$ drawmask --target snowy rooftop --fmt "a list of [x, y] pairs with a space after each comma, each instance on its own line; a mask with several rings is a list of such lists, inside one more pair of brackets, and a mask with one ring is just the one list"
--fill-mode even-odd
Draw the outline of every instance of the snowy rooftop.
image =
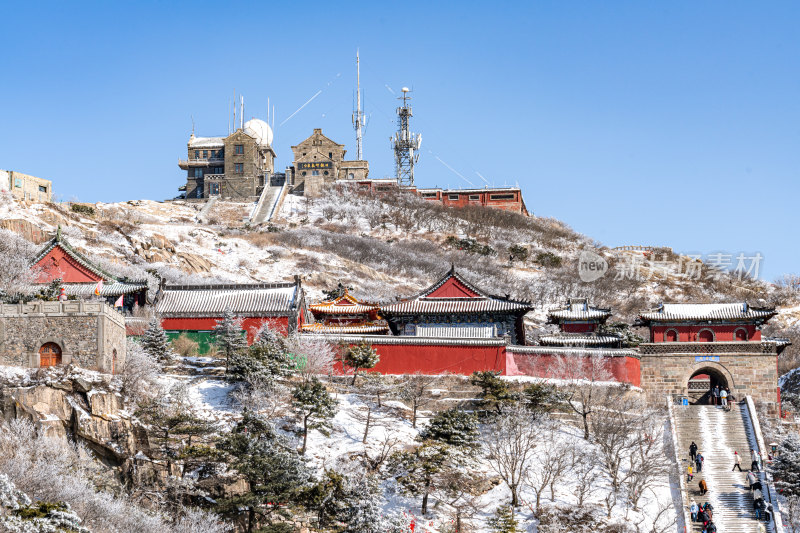
[[739, 320], [753, 320], [766, 321], [777, 313], [772, 308], [757, 308], [749, 306], [746, 301], [736, 303], [712, 304], [683, 304], [665, 303], [653, 312], [640, 314], [641, 320], [645, 322], [654, 321], [716, 321]]
[[611, 314], [610, 309], [600, 308], [594, 307], [589, 304], [587, 299], [569, 299], [565, 306], [551, 310], [548, 314], [549, 322], [558, 322], [566, 320], [598, 320], [605, 321]]
[[188, 144], [190, 148], [220, 148], [224, 147], [224, 137], [195, 137], [190, 139]]
[[290, 283], [223, 285], [193, 285], [167, 286], [159, 293], [156, 303], [156, 313], [164, 317], [209, 316], [220, 316], [228, 309], [238, 316], [284, 316], [290, 314], [297, 308], [299, 295], [299, 286], [294, 283]]
[[602, 335], [559, 333], [560, 334], [545, 335], [539, 336], [539, 342], [545, 346], [575, 346], [598, 347], [606, 346], [607, 347], [619, 347], [622, 339], [618, 336], [612, 335]]

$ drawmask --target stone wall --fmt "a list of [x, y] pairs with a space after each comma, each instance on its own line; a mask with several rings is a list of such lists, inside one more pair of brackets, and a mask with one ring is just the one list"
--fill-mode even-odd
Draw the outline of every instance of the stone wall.
[[771, 413], [777, 411], [778, 392], [777, 357], [775, 347], [766, 343], [754, 342], [734, 343], [675, 343], [671, 353], [662, 353], [667, 345], [663, 343], [658, 343], [658, 353], [654, 353], [653, 344], [640, 344], [641, 358], [641, 386], [653, 402], [663, 403], [665, 395], [688, 396], [688, 381], [696, 373], [705, 373], [724, 378], [735, 398], [740, 401], [745, 395], [751, 395], [756, 402], [763, 403]]
[[35, 368], [40, 366], [39, 350], [42, 345], [49, 342], [55, 343], [61, 348], [62, 364], [72, 364], [85, 368], [108, 373], [116, 371], [124, 364], [126, 349], [125, 317], [103, 302], [70, 301], [60, 302], [50, 302], [39, 301], [23, 304], [0, 304], [0, 364]]
[[11, 194], [20, 199], [32, 202], [38, 202], [45, 203], [51, 201], [52, 193], [52, 181], [18, 172], [0, 170], [0, 182], [4, 182], [3, 186], [0, 190], [8, 190]]

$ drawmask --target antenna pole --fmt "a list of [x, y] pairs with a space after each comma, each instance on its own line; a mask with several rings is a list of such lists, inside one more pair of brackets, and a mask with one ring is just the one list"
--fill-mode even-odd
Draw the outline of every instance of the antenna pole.
[[233, 105], [233, 123], [232, 127], [235, 128], [236, 120], [236, 97], [235, 90], [234, 88]]
[[353, 123], [356, 130], [357, 142], [357, 160], [363, 160], [362, 125], [363, 125], [363, 115], [361, 107], [360, 73], [360, 62], [359, 51], [357, 48], [357, 107], [355, 112], [353, 115]]
[[243, 128], [244, 106], [244, 104], [243, 95], [240, 95], [240, 128]]
[[411, 132], [410, 119], [413, 115], [409, 102], [412, 98], [407, 95], [411, 90], [403, 86], [402, 96], [397, 99], [402, 100], [402, 106], [397, 108], [398, 122], [398, 130], [392, 139], [392, 143], [395, 156], [396, 178], [399, 186], [414, 187], [414, 167], [419, 157], [419, 151], [421, 143], [421, 135]]

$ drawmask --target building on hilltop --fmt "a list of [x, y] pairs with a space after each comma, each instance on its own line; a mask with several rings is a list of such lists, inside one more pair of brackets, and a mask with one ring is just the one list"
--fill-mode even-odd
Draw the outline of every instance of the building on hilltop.
[[380, 319], [378, 306], [361, 302], [352, 296], [346, 289], [341, 296], [314, 304], [308, 305], [312, 320], [302, 325], [302, 333], [339, 334], [358, 334], [381, 335], [388, 334], [389, 328], [385, 320]]
[[31, 202], [46, 203], [52, 201], [52, 181], [41, 178], [14, 171], [0, 170], [0, 192], [5, 191], [22, 200]]
[[311, 136], [292, 148], [294, 159], [292, 166], [287, 171], [288, 185], [293, 193], [313, 196], [319, 194], [325, 185], [340, 180], [361, 180], [366, 179], [369, 173], [369, 166], [367, 161], [344, 161], [345, 150], [344, 145], [336, 143], [324, 135], [321, 129], [315, 128]]
[[242, 320], [241, 327], [249, 343], [254, 342], [257, 331], [265, 324], [269, 324], [285, 333], [295, 332], [305, 319], [306, 313], [304, 295], [299, 276], [292, 282], [245, 284], [173, 285], [162, 285], [155, 299], [155, 309], [169, 337], [175, 339], [183, 333], [199, 344], [201, 353], [205, 353], [213, 342], [212, 331], [227, 310]]
[[40, 251], [32, 262], [32, 267], [37, 275], [37, 287], [41, 288], [60, 278], [65, 295], [83, 299], [101, 298], [114, 307], [122, 296], [122, 305], [118, 307], [124, 312], [131, 313], [136, 306], [143, 306], [147, 304], [147, 296], [148, 286], [146, 280], [131, 280], [114, 276], [76, 250], [62, 235], [60, 226], [55, 235]]
[[487, 186], [485, 188], [465, 189], [419, 188], [415, 192], [424, 200], [439, 202], [446, 207], [484, 206], [509, 211], [520, 214], [529, 215], [523, 199], [521, 189], [512, 187], [491, 187]]
[[272, 147], [273, 133], [269, 125], [260, 119], [253, 118], [245, 123], [238, 129], [226, 137], [197, 137], [192, 133], [187, 144], [188, 158], [179, 160], [179, 167], [187, 172], [187, 183], [182, 189], [187, 199], [196, 199], [217, 197], [250, 200], [259, 196], [266, 184], [277, 179], [283, 179], [283, 175], [274, 175], [274, 165], [275, 153]]
[[522, 317], [533, 308], [529, 302], [514, 301], [509, 298], [490, 295], [467, 281], [451, 267], [450, 271], [428, 288], [414, 296], [389, 305], [382, 305], [379, 310], [388, 322], [393, 335], [451, 338], [499, 338], [508, 337], [512, 344], [525, 344], [525, 334]]

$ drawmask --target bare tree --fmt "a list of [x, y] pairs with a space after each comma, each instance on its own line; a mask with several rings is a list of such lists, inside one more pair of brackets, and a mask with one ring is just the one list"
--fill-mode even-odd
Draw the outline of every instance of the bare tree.
[[268, 419], [274, 419], [287, 415], [290, 402], [289, 391], [285, 386], [273, 379], [269, 379], [263, 376], [251, 376], [246, 383], [242, 383], [231, 395], [242, 407], [259, 414]]
[[533, 421], [528, 413], [521, 406], [508, 410], [498, 417], [494, 423], [489, 426], [483, 436], [483, 443], [488, 453], [488, 461], [490, 466], [504, 481], [511, 491], [512, 495], [511, 505], [516, 508], [519, 504], [519, 493], [521, 485], [525, 482], [534, 463], [534, 452], [542, 441], [542, 426]]
[[417, 416], [419, 408], [423, 407], [431, 401], [430, 393], [430, 389], [437, 377], [424, 375], [420, 373], [416, 373], [411, 375], [407, 381], [401, 387], [399, 396], [410, 404], [412, 411], [412, 427], [416, 428]]
[[39, 271], [31, 268], [30, 263], [36, 251], [33, 245], [18, 235], [8, 230], [0, 229], [0, 299], [7, 298], [15, 298], [30, 293], [31, 286], [39, 275]]
[[330, 374], [332, 372], [337, 350], [333, 344], [323, 339], [316, 337], [294, 333], [287, 340], [288, 351], [294, 356], [297, 367], [301, 374], [304, 381], [307, 381], [313, 376]]
[[562, 475], [572, 464], [574, 453], [574, 446], [560, 434], [557, 426], [549, 419], [540, 419], [538, 423], [541, 427], [542, 439], [548, 445], [538, 453], [534, 459], [535, 466], [530, 471], [526, 480], [533, 490], [536, 497], [534, 512], [538, 517], [541, 511], [541, 501], [545, 491], [549, 488], [551, 502], [555, 500], [555, 485], [562, 480]]
[[401, 443], [400, 439], [387, 432], [385, 432], [374, 448], [374, 453], [371, 453], [366, 447], [361, 454], [362, 461], [368, 472], [374, 473], [379, 471]]
[[600, 476], [597, 466], [597, 460], [596, 456], [592, 451], [582, 450], [576, 447], [573, 450], [572, 462], [570, 467], [577, 481], [573, 490], [576, 498], [578, 507], [583, 507], [587, 499], [595, 493]]
[[487, 504], [481, 501], [483, 494], [487, 488], [488, 481], [483, 475], [465, 470], [461, 464], [456, 467], [447, 468], [440, 472], [432, 494], [438, 502], [452, 509], [454, 531], [459, 532], [466, 531], [465, 526], [476, 513], [484, 509]]
[[584, 432], [584, 439], [589, 440], [590, 436], [590, 419], [608, 386], [607, 382], [614, 378], [607, 368], [606, 360], [600, 355], [589, 355], [578, 354], [574, 355], [560, 355], [556, 357], [551, 367], [550, 372], [554, 377], [568, 381], [563, 389], [565, 393], [564, 399], [568, 406], [581, 418]]

